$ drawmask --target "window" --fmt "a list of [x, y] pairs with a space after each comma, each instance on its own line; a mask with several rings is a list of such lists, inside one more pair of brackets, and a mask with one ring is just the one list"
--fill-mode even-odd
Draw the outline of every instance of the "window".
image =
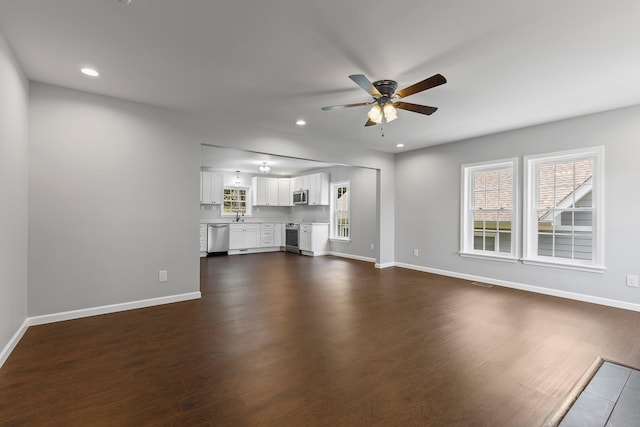
[[249, 189], [245, 187], [225, 187], [223, 191], [223, 197], [222, 216], [251, 216], [251, 205], [249, 202]]
[[525, 157], [526, 166], [525, 179], [525, 225], [523, 262], [589, 270], [603, 270], [602, 244], [603, 240], [603, 199], [602, 146], [587, 149]]
[[516, 185], [517, 179], [517, 159], [506, 160], [467, 165], [462, 165], [462, 183], [461, 244], [460, 255], [467, 256], [492, 257], [505, 260], [515, 261], [517, 257], [517, 229], [516, 225], [517, 213]]
[[350, 218], [350, 184], [349, 180], [344, 182], [331, 183], [331, 238], [341, 240], [350, 240], [350, 231], [351, 227]]

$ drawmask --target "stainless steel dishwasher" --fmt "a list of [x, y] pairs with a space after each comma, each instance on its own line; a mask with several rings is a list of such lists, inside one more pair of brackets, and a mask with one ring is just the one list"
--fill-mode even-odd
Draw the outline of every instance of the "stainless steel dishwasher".
[[208, 224], [207, 231], [207, 254], [227, 254], [229, 249], [229, 224]]

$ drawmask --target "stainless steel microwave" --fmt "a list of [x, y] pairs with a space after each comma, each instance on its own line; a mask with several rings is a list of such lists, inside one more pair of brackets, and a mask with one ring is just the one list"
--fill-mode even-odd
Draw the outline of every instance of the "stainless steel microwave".
[[308, 203], [308, 190], [299, 190], [293, 192], [293, 204], [296, 205], [307, 205]]

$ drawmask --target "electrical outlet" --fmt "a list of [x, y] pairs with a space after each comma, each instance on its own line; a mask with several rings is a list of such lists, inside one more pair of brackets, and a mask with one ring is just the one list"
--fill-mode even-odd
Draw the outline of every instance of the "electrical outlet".
[[370, 245], [370, 250], [374, 250], [374, 245], [372, 242]]
[[167, 270], [160, 270], [158, 273], [158, 281], [161, 282], [167, 282], [168, 278]]
[[639, 285], [638, 275], [634, 275], [628, 274], [626, 277], [626, 285], [629, 287], [638, 287]]
[[413, 249], [413, 256], [418, 257], [419, 255], [419, 250], [417, 249]]

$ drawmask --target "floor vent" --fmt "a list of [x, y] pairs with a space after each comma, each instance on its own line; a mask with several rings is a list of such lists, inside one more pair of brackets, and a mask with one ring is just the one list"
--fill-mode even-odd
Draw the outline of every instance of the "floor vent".
[[488, 284], [486, 283], [476, 282], [470, 282], [472, 285], [485, 288], [491, 288], [495, 285]]

